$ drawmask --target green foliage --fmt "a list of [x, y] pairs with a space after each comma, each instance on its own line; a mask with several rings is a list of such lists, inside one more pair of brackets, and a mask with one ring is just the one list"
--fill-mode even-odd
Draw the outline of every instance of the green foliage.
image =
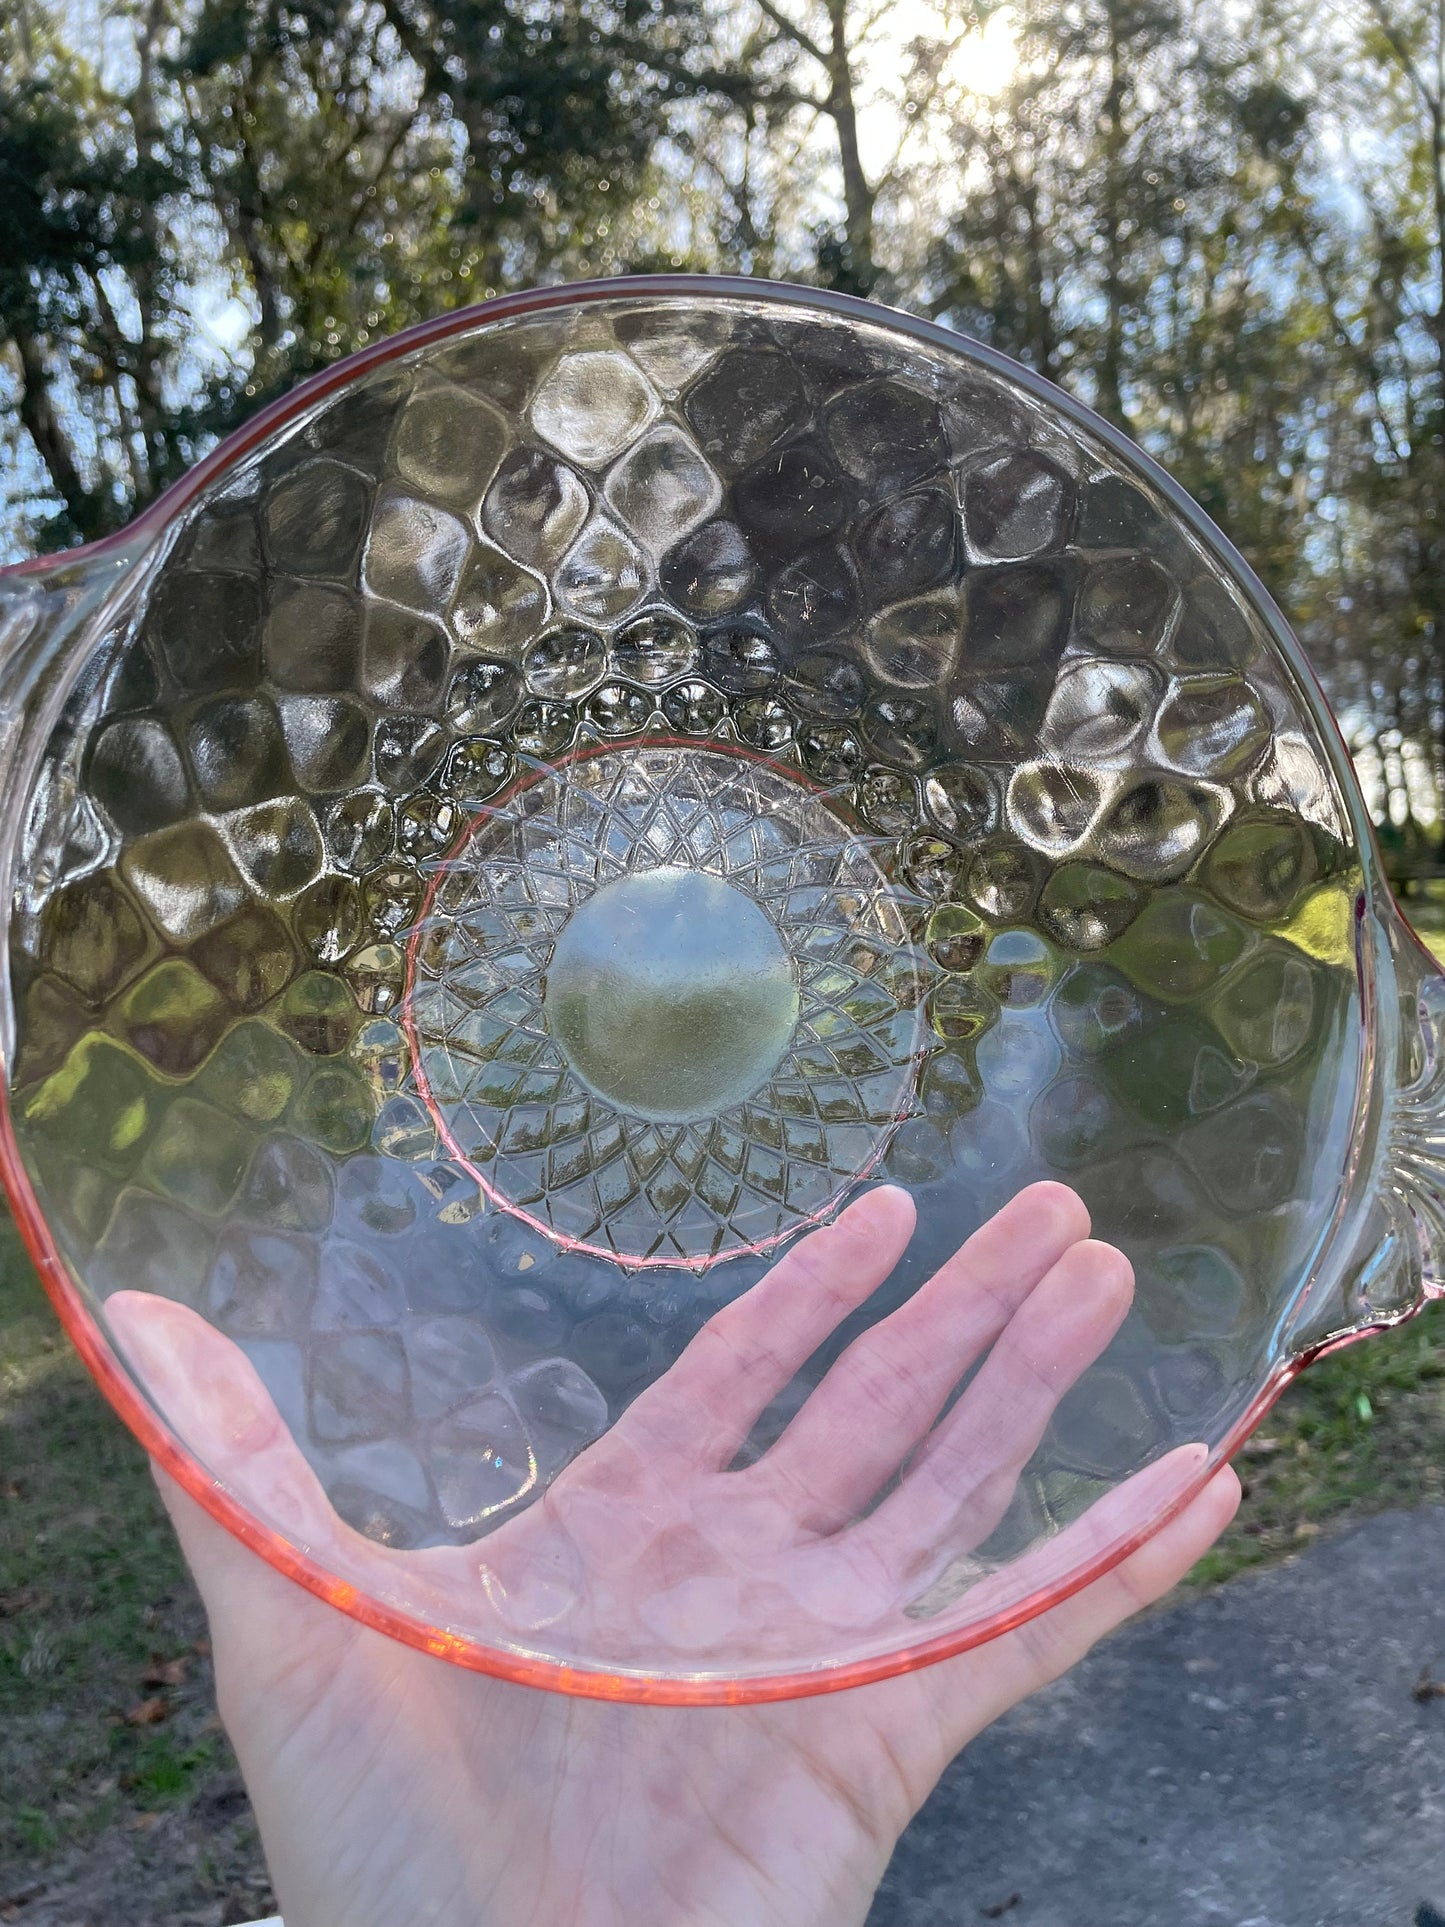
[[1406, 1326], [1345, 1349], [1311, 1366], [1285, 1393], [1236, 1461], [1246, 1492], [1240, 1514], [1221, 1542], [1195, 1570], [1196, 1581], [1214, 1581], [1294, 1549], [1334, 1522], [1389, 1507], [1438, 1502], [1445, 1493], [1445, 1366], [1438, 1309], [1430, 1308]]
[[206, 1740], [187, 1746], [169, 1732], [157, 1731], [147, 1735], [134, 1749], [133, 1763], [124, 1777], [127, 1788], [141, 1805], [149, 1809], [185, 1798], [212, 1767], [215, 1759], [215, 1746]]
[[[480, 0], [436, 12], [363, 0], [160, 2], [132, 22], [133, 45], [115, 74], [97, 72], [68, 36], [66, 11], [44, 6], [0, 19], [0, 383], [15, 460], [9, 512], [13, 546], [59, 547], [120, 525], [222, 434], [312, 369], [436, 310], [522, 280], [616, 266], [604, 239], [633, 184], [645, 183], [665, 104], [697, 90], [681, 66], [690, 10], [631, 0], [604, 9], [568, 0], [542, 5]], [[667, 70], [638, 58], [661, 48]]]
[[[0, 401], [9, 454], [0, 539], [11, 551], [60, 546], [116, 527], [226, 430], [312, 369], [424, 315], [507, 288], [590, 274], [689, 267], [769, 274], [881, 295], [983, 336], [1079, 392], [1163, 459], [1241, 546], [1294, 619], [1330, 689], [1379, 807], [1428, 865], [1439, 851], [1412, 821], [1445, 787], [1445, 21], [1435, 0], [1376, 0], [1353, 15], [1283, 0], [1241, 10], [1220, 0], [933, 0], [907, 18], [856, 0], [162, 0], [117, 0], [100, 55], [59, 0], [35, 0], [0, 17]], [[989, 81], [974, 72], [1001, 27], [1015, 54]]]
[[52, 1853], [58, 1843], [57, 1831], [45, 1815], [35, 1808], [26, 1806], [17, 1809], [15, 1820], [15, 1832], [20, 1845], [30, 1854], [39, 1857]]
[[0, 1790], [0, 1865], [10, 1852], [39, 1857], [111, 1816], [117, 1782], [134, 1805], [145, 1809], [179, 1797], [206, 1768], [218, 1743], [194, 1730], [207, 1715], [203, 1702], [163, 1727], [129, 1724], [125, 1714], [151, 1692], [143, 1677], [156, 1656], [172, 1657], [201, 1631], [200, 1619], [145, 1459], [102, 1402], [62, 1336], [7, 1217], [0, 1217], [0, 1787], [23, 1792], [30, 1805], [11, 1805]]

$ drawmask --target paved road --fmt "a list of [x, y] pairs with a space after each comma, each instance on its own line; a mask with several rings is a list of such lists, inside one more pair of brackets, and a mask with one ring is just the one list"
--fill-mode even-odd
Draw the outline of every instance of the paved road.
[[1416, 1697], [1422, 1669], [1445, 1681], [1445, 1507], [1384, 1515], [1281, 1566], [1166, 1610], [1117, 1636], [1070, 1677], [987, 1732], [952, 1769], [901, 1843], [868, 1921], [880, 1927], [1180, 1927], [1445, 1927], [1445, 1696]]

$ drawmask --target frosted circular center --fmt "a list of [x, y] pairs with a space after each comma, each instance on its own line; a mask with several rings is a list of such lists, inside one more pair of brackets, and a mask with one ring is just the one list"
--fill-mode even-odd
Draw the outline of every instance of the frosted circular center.
[[548, 1026], [582, 1083], [619, 1109], [660, 1121], [682, 1122], [720, 1113], [745, 1099], [769, 1078], [791, 1043], [800, 1009], [796, 982], [777, 929], [751, 899], [715, 875], [661, 866], [606, 885], [576, 910], [558, 939], [545, 980], [544, 1007]]

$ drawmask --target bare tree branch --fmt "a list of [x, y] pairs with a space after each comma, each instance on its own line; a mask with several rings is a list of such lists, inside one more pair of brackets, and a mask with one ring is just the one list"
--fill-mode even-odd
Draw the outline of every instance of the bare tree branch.
[[773, 0], [757, 0], [760, 11], [773, 23], [786, 38], [805, 52], [826, 69], [829, 65], [829, 56], [818, 42], [778, 7]]

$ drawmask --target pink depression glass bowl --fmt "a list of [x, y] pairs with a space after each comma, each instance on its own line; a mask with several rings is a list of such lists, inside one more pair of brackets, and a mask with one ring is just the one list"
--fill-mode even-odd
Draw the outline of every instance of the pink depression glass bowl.
[[[1442, 1287], [1440, 977], [1389, 899], [1352, 769], [1297, 645], [1248, 568], [1176, 486], [1112, 428], [1020, 366], [937, 327], [848, 298], [748, 281], [661, 277], [553, 289], [454, 314], [351, 358], [258, 416], [118, 537], [1, 576], [6, 1188], [59, 1314], [101, 1387], [150, 1451], [217, 1517], [282, 1571], [372, 1626], [470, 1667], [573, 1692], [682, 1704], [784, 1697], [885, 1677], [987, 1640], [1107, 1570], [1189, 1499], [1312, 1355], [1409, 1315]], [[1106, 1331], [1062, 1288], [1001, 1337], [977, 1275], [916, 1295], [960, 1243], [1026, 1184], [1051, 1177], [1074, 1187], [1138, 1280]], [[846, 1345], [907, 1303], [918, 1356], [869, 1384], [865, 1406], [806, 1402]], [[873, 1240], [809, 1231], [872, 1193]], [[1023, 1211], [1035, 1243], [1060, 1198], [1039, 1192]]]

